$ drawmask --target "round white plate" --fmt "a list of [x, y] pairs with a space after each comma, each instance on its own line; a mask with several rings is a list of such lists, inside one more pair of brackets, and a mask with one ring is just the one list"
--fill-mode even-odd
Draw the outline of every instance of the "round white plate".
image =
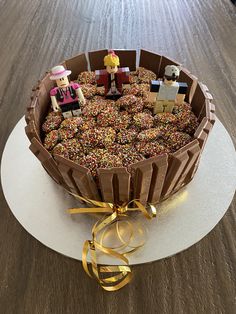
[[[144, 247], [130, 256], [130, 264], [136, 264], [150, 262], [173, 255], [188, 248], [200, 240], [211, 231], [223, 216], [228, 208], [234, 195], [236, 183], [236, 162], [235, 149], [228, 133], [221, 123], [217, 120], [210, 135], [203, 153], [199, 168], [192, 182], [185, 188], [157, 207], [157, 218], [150, 221], [140, 217], [147, 230], [147, 240]], [[2, 184], [5, 197], [10, 208], [16, 218], [31, 235], [50, 248], [64, 255], [81, 260], [83, 243], [87, 239], [91, 239], [91, 227], [97, 218], [91, 216], [81, 215], [79, 221], [75, 221], [66, 213], [66, 209], [76, 206], [76, 201], [50, 178], [37, 159], [29, 150], [29, 142], [24, 132], [25, 122], [23, 117], [14, 128], [6, 144], [2, 158], [1, 171]], [[101, 263], [117, 264], [118, 261], [102, 258]]]

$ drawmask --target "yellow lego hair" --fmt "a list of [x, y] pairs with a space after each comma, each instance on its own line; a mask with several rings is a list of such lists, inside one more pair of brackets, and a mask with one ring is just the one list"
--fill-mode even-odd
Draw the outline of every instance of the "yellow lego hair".
[[120, 64], [119, 57], [113, 52], [115, 51], [109, 51], [108, 55], [104, 57], [104, 64], [105, 68], [107, 66], [115, 67], [113, 66], [119, 66]]

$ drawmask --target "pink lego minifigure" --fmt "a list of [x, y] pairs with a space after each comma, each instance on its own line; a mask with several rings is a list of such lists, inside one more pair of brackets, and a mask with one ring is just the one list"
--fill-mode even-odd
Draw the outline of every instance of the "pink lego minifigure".
[[120, 65], [119, 57], [112, 50], [110, 51], [109, 51], [108, 55], [104, 57], [104, 66], [107, 68], [103, 70], [95, 70], [97, 86], [98, 88], [102, 86], [106, 87], [105, 88], [105, 94], [106, 98], [118, 99], [121, 95], [122, 97], [122, 89], [124, 84], [129, 84], [129, 74], [130, 72], [128, 67], [120, 68], [117, 67]]
[[52, 68], [51, 73], [50, 79], [56, 81], [57, 87], [54, 87], [50, 92], [53, 110], [57, 111], [61, 110], [64, 118], [68, 118], [74, 116], [78, 116], [81, 114], [81, 110], [80, 105], [85, 103], [85, 99], [82, 92], [79, 83], [69, 82], [68, 77], [71, 73], [71, 71], [65, 69], [63, 65], [59, 65]]

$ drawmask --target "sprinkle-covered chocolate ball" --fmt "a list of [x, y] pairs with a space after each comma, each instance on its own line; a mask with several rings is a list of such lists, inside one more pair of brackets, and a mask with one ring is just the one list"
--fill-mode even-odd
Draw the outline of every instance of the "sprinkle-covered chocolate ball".
[[87, 106], [83, 108], [82, 113], [84, 116], [89, 117], [93, 116], [95, 117], [100, 113], [107, 108], [106, 102], [104, 101], [99, 101], [97, 102], [90, 102]]
[[173, 109], [173, 114], [178, 114], [180, 112], [187, 111], [191, 111], [191, 105], [185, 102], [182, 104], [176, 104]]
[[52, 154], [53, 156], [58, 155], [65, 158], [69, 159], [70, 158], [69, 155], [68, 151], [65, 147], [65, 146], [60, 143], [57, 144], [57, 145], [53, 147]]
[[130, 125], [132, 120], [132, 116], [126, 111], [121, 111], [116, 118], [116, 119], [114, 123], [113, 128], [118, 131], [121, 129], [126, 129]]
[[96, 127], [96, 122], [94, 118], [92, 117], [84, 117], [83, 120], [84, 120], [83, 122], [80, 126], [79, 131], [83, 132], [87, 130], [92, 129], [95, 127]]
[[142, 112], [140, 113], [138, 113], [133, 116], [133, 124], [142, 129], [148, 129], [152, 127], [153, 126], [153, 122], [154, 120], [151, 114]]
[[73, 131], [74, 133], [78, 132], [79, 127], [83, 124], [84, 121], [82, 117], [71, 117], [73, 118], [68, 118], [63, 121], [60, 126], [60, 129], [67, 129]]
[[61, 121], [65, 119], [64, 118], [61, 112], [59, 111], [50, 111], [46, 117], [45, 119], [47, 119], [45, 120], [49, 119], [57, 117], [60, 117]]
[[63, 157], [69, 159], [69, 153], [67, 149], [66, 150], [65, 146], [60, 143], [59, 143], [55, 146], [54, 147], [52, 151], [52, 154], [53, 156], [58, 155]]
[[60, 141], [61, 141], [73, 138], [75, 136], [76, 132], [77, 131], [65, 128], [60, 128], [59, 130], [58, 128], [58, 133]]
[[98, 125], [103, 127], [108, 126], [113, 126], [118, 116], [118, 111], [116, 110], [112, 107], [109, 107], [107, 108], [97, 116], [97, 123]]
[[130, 74], [130, 84], [133, 84], [138, 83], [138, 72], [136, 71], [131, 71]]
[[116, 103], [118, 104], [120, 108], [124, 108], [125, 109], [130, 113], [137, 113], [142, 111], [143, 107], [143, 103], [142, 99], [133, 95], [125, 95], [118, 99]]
[[99, 87], [96, 87], [96, 95], [103, 96], [105, 96], [105, 87], [103, 86]]
[[88, 168], [90, 171], [92, 176], [95, 177], [96, 177], [97, 173], [97, 169], [99, 166], [98, 162], [96, 157], [92, 155], [86, 155], [88, 156], [83, 156], [83, 157], [77, 160], [77, 163], [84, 167]]
[[61, 143], [67, 150], [69, 154], [69, 158], [74, 161], [78, 160], [78, 159], [84, 155], [83, 147], [82, 146], [80, 142], [75, 138], [70, 139], [66, 140]]
[[145, 142], [153, 141], [157, 139], [161, 136], [162, 136], [162, 133], [160, 129], [158, 128], [149, 128], [151, 129], [144, 130], [139, 133], [137, 138], [138, 138], [139, 141], [147, 141]]
[[89, 129], [84, 131], [80, 136], [80, 143], [84, 146], [91, 147], [95, 147], [101, 145], [103, 135], [100, 129], [99, 128], [95, 128], [93, 129]]
[[46, 133], [49, 133], [50, 131], [58, 129], [60, 125], [63, 120], [63, 116], [62, 116], [61, 112], [50, 112], [46, 118], [46, 120], [43, 124], [42, 126], [42, 130]]
[[44, 147], [48, 150], [52, 150], [55, 145], [59, 142], [60, 138], [58, 130], [54, 130], [50, 131], [50, 132], [46, 134], [44, 141]]
[[78, 82], [81, 84], [95, 84], [95, 72], [93, 71], [83, 71], [85, 72], [81, 72], [78, 77]]
[[137, 69], [138, 73], [138, 78], [140, 83], [150, 83], [151, 80], [156, 80], [156, 74], [153, 72], [142, 67], [140, 67]]
[[165, 124], [159, 123], [157, 128], [159, 129], [162, 134], [162, 137], [163, 139], [167, 139], [172, 133], [177, 131], [177, 125], [175, 124]]
[[133, 142], [136, 138], [138, 134], [135, 130], [129, 129], [130, 130], [125, 129], [123, 130], [119, 130], [121, 131], [117, 133], [116, 140], [119, 144], [125, 144]]
[[164, 113], [157, 113], [154, 117], [154, 124], [157, 126], [161, 124], [159, 123], [166, 124], [173, 124], [177, 123], [177, 118], [174, 114], [166, 112]]
[[96, 86], [91, 84], [83, 84], [82, 86], [81, 84], [81, 89], [85, 98], [89, 99], [93, 97], [94, 96], [95, 96], [97, 89], [96, 91]]
[[100, 127], [102, 138], [101, 142], [102, 146], [106, 147], [106, 148], [111, 146], [114, 142], [116, 137], [116, 131], [111, 127], [102, 127], [101, 129]]
[[122, 167], [123, 165], [122, 160], [119, 156], [111, 154], [107, 152], [102, 157], [99, 163], [100, 164], [100, 168], [107, 168]]
[[137, 151], [147, 158], [155, 156], [164, 154], [165, 153], [169, 153], [170, 149], [165, 146], [162, 145], [157, 142], [139, 142], [135, 144]]
[[177, 125], [178, 131], [182, 131], [187, 133], [191, 135], [193, 135], [199, 124], [199, 123], [195, 115], [190, 111], [181, 111], [183, 112], [179, 112], [176, 116], [177, 120]]
[[131, 150], [129, 153], [125, 154], [122, 155], [123, 166], [128, 168], [127, 169], [130, 173], [130, 167], [131, 165], [136, 163], [145, 159], [144, 156], [135, 150]]
[[123, 92], [123, 95], [135, 95], [135, 96], [139, 95], [139, 90], [140, 92], [139, 85], [137, 84], [133, 84], [131, 85], [130, 86], [130, 87], [125, 89]]
[[170, 134], [167, 140], [167, 144], [171, 151], [174, 152], [187, 144], [191, 141], [191, 137], [190, 135], [186, 133], [180, 132], [177, 131]]

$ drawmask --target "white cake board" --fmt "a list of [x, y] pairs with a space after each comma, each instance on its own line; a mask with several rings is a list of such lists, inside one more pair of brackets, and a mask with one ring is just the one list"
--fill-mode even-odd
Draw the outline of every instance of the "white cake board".
[[[228, 133], [221, 123], [217, 120], [210, 135], [203, 153], [198, 171], [190, 184], [158, 207], [157, 219], [151, 221], [141, 218], [148, 231], [146, 244], [141, 250], [134, 253], [129, 259], [131, 264], [137, 264], [155, 261], [175, 254], [188, 248], [200, 240], [212, 230], [226, 212], [232, 200], [235, 191], [236, 181], [236, 162], [235, 149]], [[81, 214], [80, 222], [74, 222], [65, 210], [79, 204], [50, 178], [37, 159], [29, 150], [29, 142], [24, 132], [25, 122], [23, 117], [14, 128], [6, 144], [2, 158], [1, 175], [3, 191], [8, 204], [15, 217], [26, 230], [39, 241], [50, 248], [66, 256], [81, 260], [83, 243], [87, 239], [91, 239], [91, 227], [97, 218]], [[102, 259], [101, 263], [117, 264], [117, 261]]]

